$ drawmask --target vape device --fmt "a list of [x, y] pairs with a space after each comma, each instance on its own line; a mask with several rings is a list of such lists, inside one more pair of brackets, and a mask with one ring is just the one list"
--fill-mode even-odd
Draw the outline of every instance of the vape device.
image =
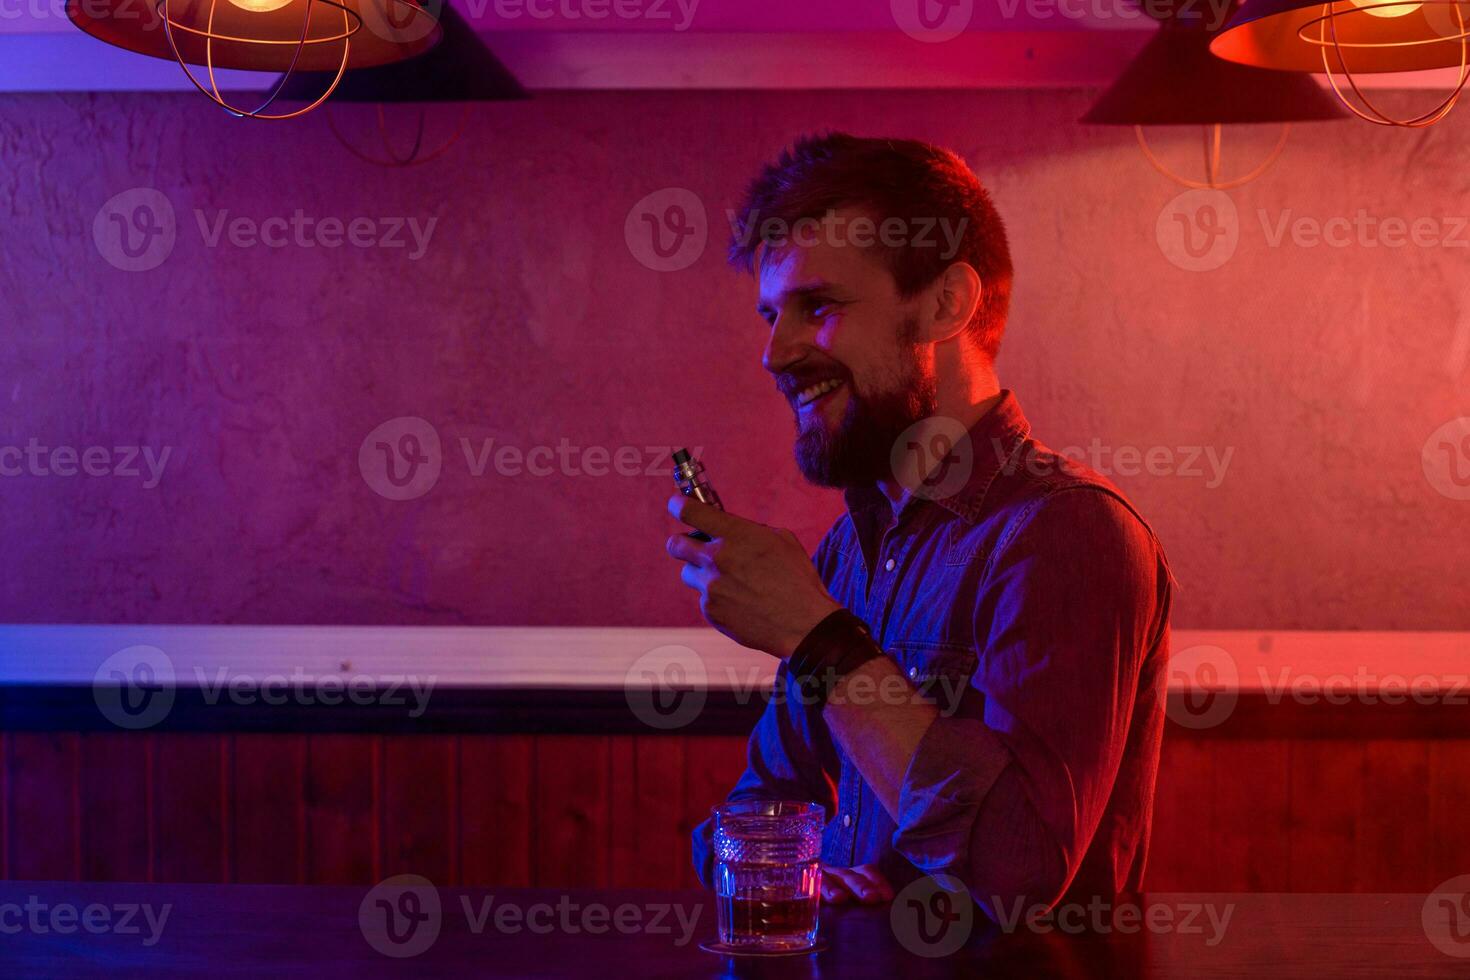
[[[672, 454], [674, 480], [684, 495], [723, 510], [723, 505], [708, 478], [704, 465], [698, 460], [692, 457], [688, 449], [679, 449]], [[686, 536], [697, 540], [707, 542], [712, 540], [706, 533], [697, 531], [686, 532]]]

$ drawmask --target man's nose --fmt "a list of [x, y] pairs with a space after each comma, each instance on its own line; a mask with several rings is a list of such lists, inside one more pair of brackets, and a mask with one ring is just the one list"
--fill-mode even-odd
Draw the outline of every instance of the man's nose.
[[783, 329], [779, 318], [772, 329], [762, 356], [762, 365], [770, 373], [778, 376], [804, 357], [807, 349], [805, 344], [789, 330]]

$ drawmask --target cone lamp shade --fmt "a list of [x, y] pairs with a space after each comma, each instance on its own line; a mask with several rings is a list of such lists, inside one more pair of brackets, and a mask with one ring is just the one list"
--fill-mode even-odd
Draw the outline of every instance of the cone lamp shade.
[[[512, 73], [497, 59], [468, 22], [452, 8], [445, 5], [440, 12], [441, 40], [429, 51], [406, 60], [346, 71], [333, 96], [333, 102], [389, 103], [488, 102], [526, 99], [529, 95]], [[297, 71], [285, 84], [280, 98], [289, 101], [305, 101], [316, 97], [329, 78]]]
[[1283, 73], [1224, 61], [1211, 54], [1211, 40], [1215, 35], [1202, 27], [1165, 19], [1157, 33], [1080, 121], [1089, 124], [1152, 126], [1271, 123], [1341, 119], [1348, 114], [1311, 76]]

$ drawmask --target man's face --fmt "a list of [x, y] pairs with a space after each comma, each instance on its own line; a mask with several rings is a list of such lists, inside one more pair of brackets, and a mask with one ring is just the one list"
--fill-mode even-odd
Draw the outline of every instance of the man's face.
[[918, 342], [920, 299], [903, 300], [878, 251], [823, 242], [766, 250], [759, 269], [759, 312], [773, 328], [762, 361], [793, 409], [797, 430], [794, 456], [805, 478], [818, 485], [834, 487], [865, 485], [893, 477], [889, 459], [895, 440], [907, 427], [935, 412], [935, 384], [930, 349]]

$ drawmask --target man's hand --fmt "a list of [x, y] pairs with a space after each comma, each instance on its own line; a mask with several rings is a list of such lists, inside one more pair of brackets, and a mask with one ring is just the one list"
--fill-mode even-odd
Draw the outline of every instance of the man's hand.
[[855, 901], [860, 904], [881, 904], [891, 902], [894, 897], [892, 888], [875, 865], [871, 864], [847, 868], [824, 864], [822, 870], [821, 896], [824, 902], [837, 905]]
[[750, 521], [676, 493], [667, 506], [673, 516], [715, 539], [706, 544], [676, 533], [665, 543], [668, 554], [686, 563], [681, 571], [682, 582], [699, 592], [701, 611], [708, 623], [738, 643], [786, 659], [816, 623], [841, 607], [829, 593], [794, 533]]

